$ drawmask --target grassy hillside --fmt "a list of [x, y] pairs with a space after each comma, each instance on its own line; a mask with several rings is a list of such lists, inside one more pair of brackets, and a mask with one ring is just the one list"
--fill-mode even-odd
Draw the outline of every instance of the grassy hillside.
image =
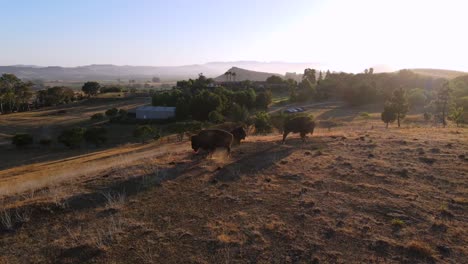
[[452, 79], [463, 75], [467, 75], [468, 74], [467, 72], [455, 71], [451, 70], [435, 69], [410, 69], [414, 72], [423, 75], [431, 76], [437, 78], [441, 78]]
[[[49, 163], [43, 166], [49, 171], [31, 178], [21, 176], [38, 169], [27, 165], [0, 173], [0, 188], [9, 186], [10, 193], [1, 195], [3, 209], [0, 227], [0, 262], [14, 263], [296, 263], [463, 263], [468, 257], [467, 243], [468, 177], [468, 130], [464, 128], [435, 128], [423, 123], [420, 116], [410, 115], [402, 128], [384, 129], [378, 113], [370, 111], [370, 120], [361, 119], [358, 114], [362, 109], [334, 108], [311, 109], [319, 119], [332, 114], [342, 122], [331, 130], [319, 127], [305, 144], [294, 134], [284, 144], [280, 144], [281, 135], [252, 136], [235, 148], [230, 159], [220, 152], [210, 159], [192, 153], [188, 141], [161, 145], [136, 145]], [[14, 182], [24, 184], [19, 195], [14, 194]], [[62, 168], [62, 177], [54, 177], [57, 168]], [[11, 219], [9, 228], [5, 219]]]

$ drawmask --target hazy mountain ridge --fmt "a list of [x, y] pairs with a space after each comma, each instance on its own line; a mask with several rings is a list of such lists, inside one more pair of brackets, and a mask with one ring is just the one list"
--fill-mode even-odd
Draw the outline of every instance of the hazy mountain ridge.
[[[300, 63], [278, 62], [240, 61], [232, 62], [211, 62], [204, 64], [200, 64], [177, 66], [131, 66], [125, 65], [121, 66], [106, 64], [90, 65], [74, 67], [49, 66], [45, 67], [30, 65], [22, 65], [0, 66], [0, 74], [7, 73], [12, 73], [22, 79], [28, 80], [41, 79], [47, 81], [57, 80], [66, 81], [72, 81], [132, 79], [150, 79], [153, 77], [158, 77], [165, 81], [173, 81], [191, 78], [195, 78], [201, 73], [208, 77], [215, 78], [219, 81], [226, 81], [225, 72], [234, 69], [237, 75], [235, 79], [240, 81], [246, 79], [263, 81], [268, 77], [274, 74], [283, 76], [288, 72], [293, 72], [302, 73], [305, 68], [313, 68], [324, 71], [328, 70], [324, 66], [318, 63]], [[454, 78], [468, 73], [460, 71], [445, 70], [439, 69], [411, 69], [417, 73], [432, 76], [438, 78]], [[385, 72], [385, 69], [389, 70], [381, 65], [375, 68], [375, 72]]]
[[150, 79], [153, 77], [158, 77], [165, 81], [177, 80], [191, 78], [195, 78], [201, 73], [208, 77], [215, 77], [225, 73], [227, 69], [234, 67], [263, 72], [272, 72], [276, 74], [284, 74], [287, 72], [302, 72], [305, 68], [318, 66], [316, 64], [308, 63], [265, 62], [247, 61], [239, 61], [235, 62], [212, 62], [204, 64], [200, 64], [179, 66], [124, 66], [108, 65], [104, 64], [73, 67], [50, 66], [44, 67], [29, 65], [0, 66], [0, 74], [5, 73], [12, 73], [23, 79], [61, 80], [66, 81], [106, 80], [127, 79]]

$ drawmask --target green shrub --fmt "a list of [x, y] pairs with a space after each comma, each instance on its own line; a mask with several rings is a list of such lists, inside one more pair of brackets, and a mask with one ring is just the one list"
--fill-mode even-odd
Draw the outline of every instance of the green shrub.
[[44, 138], [40, 139], [39, 143], [44, 146], [48, 146], [52, 144], [52, 140], [48, 138]]
[[208, 115], [208, 120], [213, 123], [222, 123], [224, 121], [224, 117], [220, 112], [216, 111], [211, 111]]
[[256, 116], [255, 117], [254, 122], [257, 134], [264, 134], [271, 133], [273, 128], [271, 124], [269, 115], [267, 113], [263, 112], [257, 112]]
[[29, 145], [30, 145], [33, 143], [33, 139], [32, 135], [25, 133], [21, 133], [23, 134], [17, 134], [13, 136], [12, 140], [12, 144], [16, 146], [17, 147], [23, 147]]
[[91, 116], [91, 120], [103, 120], [105, 118], [104, 114], [100, 113], [96, 113]]
[[427, 122], [431, 120], [432, 118], [432, 114], [429, 112], [424, 112], [423, 116], [425, 121]]
[[370, 114], [367, 112], [360, 112], [359, 115], [362, 119], [367, 120], [370, 118]]
[[89, 128], [85, 131], [84, 136], [85, 141], [88, 143], [94, 144], [95, 146], [99, 146], [103, 144], [107, 141], [107, 131], [105, 128], [101, 127], [93, 127]]
[[248, 119], [250, 114], [247, 108], [238, 104], [233, 104], [229, 110], [229, 117], [232, 121], [237, 122], [246, 122]]
[[59, 142], [70, 148], [74, 148], [80, 146], [84, 138], [85, 129], [83, 128], [76, 127], [76, 128], [69, 129], [62, 131], [58, 138], [58, 142]]
[[117, 108], [110, 108], [112, 109], [108, 109], [105, 113], [105, 115], [109, 117], [113, 117], [117, 115], [119, 111]]
[[144, 142], [150, 138], [154, 137], [155, 131], [151, 126], [147, 125], [140, 125], [142, 126], [138, 126], [133, 132], [133, 136], [140, 139], [143, 143]]

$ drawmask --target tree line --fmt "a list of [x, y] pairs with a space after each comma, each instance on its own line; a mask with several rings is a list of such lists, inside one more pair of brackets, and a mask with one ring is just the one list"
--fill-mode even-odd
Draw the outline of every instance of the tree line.
[[266, 110], [272, 101], [272, 95], [270, 91], [266, 90], [258, 92], [251, 88], [235, 90], [215, 85], [213, 80], [200, 74], [198, 78], [194, 80], [191, 79], [177, 82], [177, 85], [172, 90], [154, 94], [152, 98], [152, 104], [155, 106], [169, 106], [176, 107], [176, 120], [187, 120], [191, 119], [201, 121], [210, 121], [214, 123], [220, 123], [226, 120], [229, 120], [237, 122], [246, 120], [254, 109], [262, 110]]

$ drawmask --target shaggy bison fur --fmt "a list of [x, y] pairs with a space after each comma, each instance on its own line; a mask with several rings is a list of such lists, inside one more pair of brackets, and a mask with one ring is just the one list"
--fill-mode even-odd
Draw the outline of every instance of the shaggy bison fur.
[[286, 138], [289, 133], [300, 133], [300, 136], [304, 142], [306, 138], [306, 134], [311, 133], [312, 135], [315, 127], [315, 123], [312, 119], [312, 118], [305, 116], [301, 116], [303, 117], [296, 117], [286, 121], [284, 125], [283, 142], [284, 143]]
[[191, 139], [192, 149], [197, 153], [200, 148], [210, 152], [214, 152], [216, 148], [226, 148], [228, 155], [230, 154], [232, 142], [233, 142], [233, 134], [223, 130], [215, 129], [210, 129], [201, 131], [196, 135], [192, 136]]

